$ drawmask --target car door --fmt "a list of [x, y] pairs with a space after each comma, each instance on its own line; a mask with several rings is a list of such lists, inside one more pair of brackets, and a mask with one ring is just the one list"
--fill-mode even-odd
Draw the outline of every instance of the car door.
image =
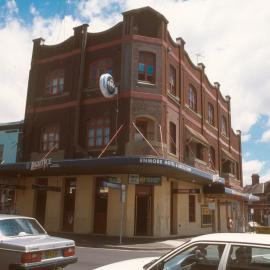
[[226, 253], [224, 253], [226, 247], [226, 243], [214, 242], [192, 242], [182, 248], [171, 253], [167, 256], [165, 256], [149, 269], [154, 270], [225, 270], [224, 265], [226, 265]]
[[268, 246], [243, 243], [231, 243], [227, 252], [227, 256], [228, 258], [224, 269], [227, 270], [263, 270], [270, 269], [270, 247]]

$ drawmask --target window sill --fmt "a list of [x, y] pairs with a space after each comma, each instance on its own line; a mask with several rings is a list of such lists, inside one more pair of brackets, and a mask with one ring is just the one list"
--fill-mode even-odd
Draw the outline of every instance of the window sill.
[[212, 124], [211, 125], [207, 119], [206, 122], [209, 126], [217, 131], [218, 130], [216, 126]]
[[49, 95], [44, 96], [36, 98], [35, 100], [38, 101], [50, 100], [55, 99], [61, 99], [63, 97], [69, 96], [70, 94], [69, 92], [65, 92], [61, 94]]
[[226, 134], [222, 133], [221, 132], [222, 137], [223, 137], [228, 140], [229, 140], [229, 138]]
[[191, 112], [197, 116], [197, 117], [202, 118], [202, 115], [191, 109], [188, 105], [189, 104], [185, 104], [185, 107]]
[[145, 86], [153, 88], [156, 87], [156, 84], [154, 84], [150, 82], [146, 81], [142, 81], [138, 80], [136, 84], [138, 86]]
[[173, 100], [175, 103], [179, 104], [180, 98], [179, 97], [172, 94], [172, 92], [171, 94], [169, 90], [167, 90], [167, 94], [169, 98]]

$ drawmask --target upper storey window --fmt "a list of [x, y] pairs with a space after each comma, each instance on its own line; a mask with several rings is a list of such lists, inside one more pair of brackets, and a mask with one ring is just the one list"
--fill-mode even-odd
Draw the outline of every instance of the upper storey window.
[[145, 81], [153, 84], [155, 83], [156, 71], [155, 73], [156, 58], [155, 54], [148, 52], [139, 52], [138, 74], [138, 80], [143, 81]]
[[227, 122], [225, 117], [223, 116], [222, 115], [221, 124], [221, 134], [225, 135], [226, 137], [227, 135]]
[[213, 127], [214, 125], [214, 108], [212, 104], [208, 103], [208, 123], [212, 125]]
[[191, 85], [189, 86], [188, 99], [188, 104], [189, 108], [196, 112], [197, 110], [197, 94], [195, 88]]
[[176, 94], [176, 70], [171, 64], [170, 66], [169, 82], [169, 92], [173, 95], [175, 96]]
[[41, 148], [42, 152], [47, 152], [53, 149], [56, 150], [60, 149], [59, 148], [59, 127], [57, 126], [50, 126], [43, 128], [41, 136]]
[[96, 118], [98, 119], [93, 119], [89, 121], [88, 126], [87, 143], [88, 147], [99, 147], [104, 146], [108, 144], [110, 139], [110, 119], [108, 118]]
[[176, 154], [176, 125], [174, 123], [170, 122], [169, 125], [169, 134], [170, 140], [169, 149], [170, 153], [177, 155]]
[[113, 62], [111, 58], [105, 58], [96, 61], [90, 64], [90, 80], [89, 84], [90, 88], [98, 87], [99, 83], [100, 76], [105, 73], [109, 73], [109, 74], [113, 75]]
[[62, 70], [57, 70], [50, 73], [49, 74], [46, 79], [45, 94], [48, 95], [60, 95], [63, 93], [64, 89], [64, 71]]

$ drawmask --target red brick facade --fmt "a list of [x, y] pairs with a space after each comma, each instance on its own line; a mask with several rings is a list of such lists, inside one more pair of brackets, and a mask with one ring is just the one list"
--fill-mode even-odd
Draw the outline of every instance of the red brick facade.
[[[159, 13], [148, 7], [123, 13], [123, 21], [103, 33], [87, 33], [88, 24], [74, 28], [74, 35], [62, 43], [54, 46], [42, 45], [42, 39], [34, 40], [31, 70], [30, 69], [26, 111], [23, 150], [24, 162], [43, 157], [41, 146], [42, 129], [51, 125], [59, 127], [59, 150], [52, 152], [52, 158], [65, 159], [85, 157], [97, 157], [105, 147], [97, 142], [96, 147], [89, 147], [88, 123], [93, 120], [109, 118], [111, 138], [120, 126], [125, 125], [117, 137], [105, 152], [104, 156], [119, 155], [157, 155], [145, 141], [141, 139], [133, 124], [141, 127], [145, 126], [145, 136], [160, 156], [180, 161], [203, 170], [218, 173], [225, 178], [227, 186], [237, 187], [242, 184], [241, 143], [240, 133], [236, 134], [231, 127], [230, 97], [222, 97], [219, 83], [210, 84], [202, 64], [194, 65], [185, 50], [185, 42], [180, 38], [174, 43], [167, 29], [167, 20]], [[90, 79], [97, 78], [96, 72], [110, 68], [119, 90], [118, 98], [107, 99], [103, 97], [95, 83]], [[53, 95], [46, 94], [46, 81], [51, 72], [58, 72], [64, 76], [63, 92]], [[139, 56], [141, 52], [151, 53], [155, 58], [154, 66], [141, 65]], [[138, 73], [140, 68], [154, 76], [154, 83], [138, 80]], [[175, 96], [169, 92], [170, 66], [175, 69]], [[194, 87], [196, 95], [196, 110], [189, 108], [189, 87]], [[213, 106], [213, 126], [208, 121], [208, 103]], [[224, 135], [221, 126], [222, 118], [227, 122]], [[210, 146], [215, 157], [210, 160]], [[99, 134], [100, 130], [95, 130], [92, 134]], [[117, 117], [117, 102], [119, 113]]]

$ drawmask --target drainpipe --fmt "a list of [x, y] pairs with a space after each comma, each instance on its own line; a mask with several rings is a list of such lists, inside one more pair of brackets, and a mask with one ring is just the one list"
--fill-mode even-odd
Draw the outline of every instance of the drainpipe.
[[179, 160], [182, 162], [184, 159], [184, 131], [183, 133], [184, 125], [184, 118], [182, 113], [183, 107], [185, 103], [184, 96], [184, 92], [183, 75], [182, 59], [184, 59], [184, 51], [185, 41], [180, 37], [176, 39], [178, 45], [179, 51], [179, 101], [180, 103], [179, 120]]
[[222, 171], [221, 170], [221, 159], [220, 142], [220, 133], [221, 135], [220, 128], [220, 112], [219, 103], [220, 87], [220, 83], [218, 82], [214, 82], [215, 87], [217, 91], [217, 102], [216, 100], [217, 108], [217, 121], [218, 137], [218, 170], [220, 175]]
[[73, 28], [74, 30], [74, 38], [76, 43], [77, 39], [78, 39], [80, 43], [80, 51], [81, 49], [80, 57], [79, 74], [77, 91], [76, 96], [76, 100], [77, 102], [75, 110], [75, 118], [74, 133], [74, 137], [75, 153], [73, 153], [73, 155], [77, 153], [82, 151], [85, 152], [81, 146], [79, 140], [80, 121], [82, 93], [83, 89], [83, 83], [85, 67], [85, 56], [86, 52], [87, 36], [87, 29], [89, 25], [87, 24], [83, 24], [83, 25]]

